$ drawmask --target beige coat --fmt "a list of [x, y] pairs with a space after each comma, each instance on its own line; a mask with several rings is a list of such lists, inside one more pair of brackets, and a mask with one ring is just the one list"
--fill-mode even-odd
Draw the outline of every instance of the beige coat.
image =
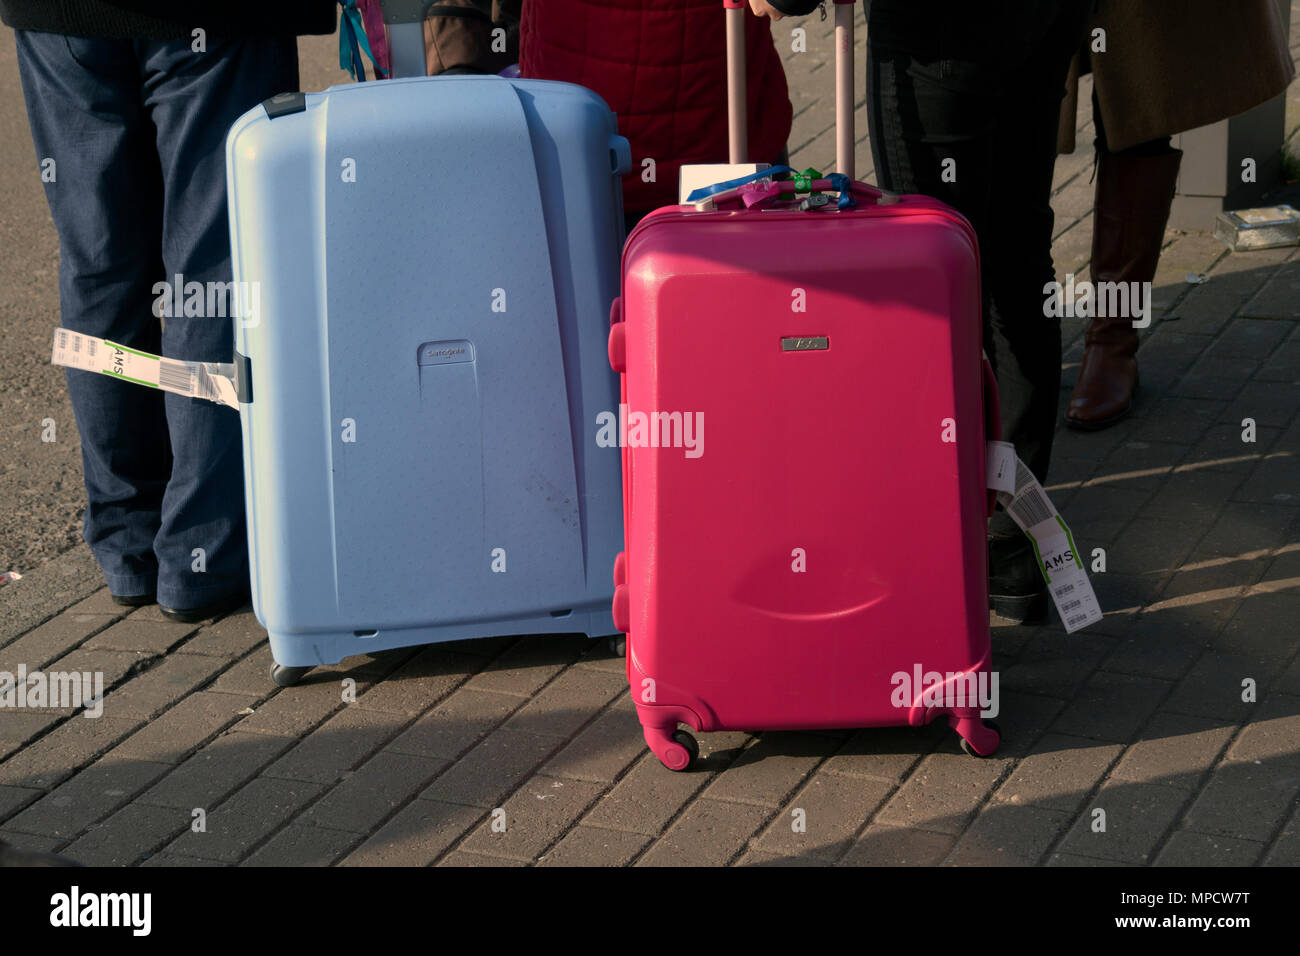
[[[1288, 47], [1288, 25], [1283, 22], [1274, 0], [1101, 0], [1083, 47], [1072, 66], [1057, 139], [1060, 153], [1075, 151], [1078, 74], [1091, 71], [1110, 150], [1116, 151], [1219, 121], [1247, 110], [1283, 92], [1294, 76], [1294, 65]], [[1105, 52], [1093, 52], [1095, 29], [1105, 30]]]

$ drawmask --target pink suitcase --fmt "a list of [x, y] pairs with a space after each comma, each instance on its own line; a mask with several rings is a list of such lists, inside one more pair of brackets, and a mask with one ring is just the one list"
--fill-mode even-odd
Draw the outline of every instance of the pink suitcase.
[[[627, 634], [626, 669], [647, 744], [670, 770], [685, 770], [699, 749], [680, 723], [703, 732], [919, 725], [945, 715], [969, 752], [988, 756], [999, 746], [998, 732], [982, 720], [976, 681], [988, 680], [990, 664], [986, 523], [994, 497], [985, 488], [985, 440], [997, 435], [996, 390], [982, 356], [978, 251], [974, 233], [962, 215], [934, 199], [911, 195], [892, 197], [854, 183], [854, 210], [665, 207], [646, 217], [627, 240], [622, 261], [622, 294], [611, 315], [610, 360], [623, 381], [621, 414], [626, 550], [615, 563], [614, 624]], [[852, 3], [836, 6], [841, 170], [852, 176], [852, 100], [842, 93], [852, 74]], [[743, 0], [729, 4], [729, 20], [743, 22]], [[739, 83], [744, 69], [732, 71], [732, 103]], [[731, 140], [735, 163], [743, 134]]]

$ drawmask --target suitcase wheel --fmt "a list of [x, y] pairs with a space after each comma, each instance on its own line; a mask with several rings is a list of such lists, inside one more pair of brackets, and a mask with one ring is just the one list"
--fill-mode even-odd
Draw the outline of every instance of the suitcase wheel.
[[608, 646], [611, 652], [616, 656], [623, 657], [626, 653], [626, 635], [622, 634], [617, 634], [608, 636]]
[[270, 670], [270, 677], [275, 684], [280, 687], [289, 687], [299, 682], [312, 668], [308, 666], [292, 667], [272, 663]]
[[683, 730], [677, 730], [672, 734], [673, 747], [669, 747], [666, 754], [661, 756], [661, 760], [668, 769], [675, 771], [685, 771], [699, 758], [699, 745], [693, 735]]
[[962, 734], [960, 741], [961, 750], [968, 755], [983, 759], [991, 756], [996, 752], [1001, 740], [1001, 734], [1000, 727], [992, 720], [979, 721], [985, 732], [979, 735], [981, 737], [980, 744], [982, 751], [977, 749], [970, 739], [962, 732], [962, 728], [958, 728], [958, 732]]

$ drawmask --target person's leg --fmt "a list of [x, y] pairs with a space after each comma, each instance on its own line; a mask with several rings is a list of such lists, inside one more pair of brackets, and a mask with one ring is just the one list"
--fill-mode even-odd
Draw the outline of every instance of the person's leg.
[[[1084, 33], [1089, 4], [1084, 0], [1061, 0], [1041, 6], [1040, 14], [1055, 6], [1055, 12], [1031, 24], [1026, 57], [1007, 74], [997, 113], [993, 166], [997, 172], [999, 201], [988, 225], [984, 276], [989, 288], [989, 335], [985, 342], [999, 382], [1004, 439], [1014, 443], [1018, 455], [1041, 482], [1046, 482], [1059, 404], [1061, 340], [1060, 319], [1044, 312], [1044, 287], [1056, 279], [1051, 250], [1054, 217], [1051, 196], [1061, 102], [1070, 61]], [[1003, 530], [1014, 532], [1014, 526], [1008, 519]]]
[[[214, 43], [203, 53], [192, 53], [188, 43], [139, 42], [142, 98], [157, 130], [156, 149], [162, 165], [166, 207], [161, 246], [167, 277], [182, 275], [184, 283], [228, 283], [232, 280], [226, 198], [225, 137], [237, 117], [272, 95], [298, 88], [296, 43], [290, 38]], [[243, 496], [242, 446], [238, 414], [233, 409], [168, 393], [166, 411], [174, 463], [163, 503], [162, 521], [153, 546], [159, 562], [158, 601], [169, 610], [202, 614], [244, 599], [248, 590], [248, 558]], [[235, 320], [221, 307], [215, 314], [175, 315], [165, 320], [162, 354], [182, 360], [231, 361]]]
[[[1015, 443], [1018, 455], [1042, 478], [1046, 475], [1059, 391], [1059, 324], [1043, 316], [1042, 288], [1052, 278], [1050, 189], [1054, 162], [1054, 129], [1071, 53], [1083, 30], [1087, 0], [1009, 4], [995, 17], [983, 8], [943, 8], [901, 0], [873, 0], [869, 8], [868, 79], [872, 147], [881, 184], [889, 190], [929, 194], [955, 207], [971, 221], [980, 239], [984, 309], [984, 346], [998, 377], [1004, 439]], [[1017, 620], [1037, 619], [1046, 613], [1046, 594], [1028, 542], [1001, 511], [990, 524], [990, 602], [997, 612]], [[1044, 130], [1052, 141], [1044, 149]]]
[[[60, 239], [60, 321], [65, 328], [154, 353], [160, 348], [160, 322], [151, 312], [153, 283], [161, 276], [162, 183], [153, 146], [154, 130], [139, 102], [136, 57], [130, 41], [79, 39], [56, 34], [16, 31], [18, 62], [37, 158], [54, 160], [44, 189]], [[153, 549], [171, 462], [161, 393], [84, 370], [67, 370], [66, 377], [81, 439], [87, 503], [83, 532], [114, 596], [146, 599], [155, 592], [158, 571]]]
[[[1140, 284], [1153, 281], [1173, 198], [1182, 154], [1165, 137], [1112, 153], [1106, 141], [1102, 114], [1093, 91], [1093, 116], [1096, 129], [1097, 171], [1090, 281]], [[1122, 419], [1131, 409], [1138, 386], [1138, 330], [1132, 326], [1133, 315], [1098, 316], [1089, 320], [1081, 366], [1065, 415], [1067, 425], [1086, 430], [1102, 429]]]

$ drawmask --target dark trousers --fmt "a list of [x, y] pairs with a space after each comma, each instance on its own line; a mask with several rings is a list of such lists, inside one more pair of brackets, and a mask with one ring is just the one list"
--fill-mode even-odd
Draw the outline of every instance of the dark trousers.
[[879, 185], [891, 191], [927, 194], [950, 204], [969, 219], [979, 237], [984, 314], [983, 343], [999, 382], [1003, 435], [1040, 480], [1046, 479], [1060, 391], [1061, 336], [1059, 319], [1044, 316], [1044, 285], [1055, 280], [1051, 252], [1053, 216], [1050, 199], [1060, 107], [1069, 63], [1083, 36], [1092, 0], [1003, 0], [997, 3], [950, 3], [937, 0], [868, 0], [868, 106], [871, 142]]
[[[21, 79], [38, 160], [54, 159], [54, 177], [44, 187], [60, 240], [60, 324], [143, 351], [186, 360], [231, 361], [233, 318], [175, 315], [162, 321], [154, 314], [155, 284], [181, 274], [186, 282], [230, 282], [231, 266], [225, 191], [225, 134], [235, 119], [268, 96], [298, 88], [297, 55], [293, 38], [208, 43], [207, 52], [193, 52], [189, 43], [79, 38], [20, 30], [16, 34]], [[87, 498], [83, 533], [115, 595], [157, 594], [160, 604], [180, 609], [194, 608], [248, 589], [239, 416], [233, 409], [71, 369], [66, 377], [80, 435]]]

